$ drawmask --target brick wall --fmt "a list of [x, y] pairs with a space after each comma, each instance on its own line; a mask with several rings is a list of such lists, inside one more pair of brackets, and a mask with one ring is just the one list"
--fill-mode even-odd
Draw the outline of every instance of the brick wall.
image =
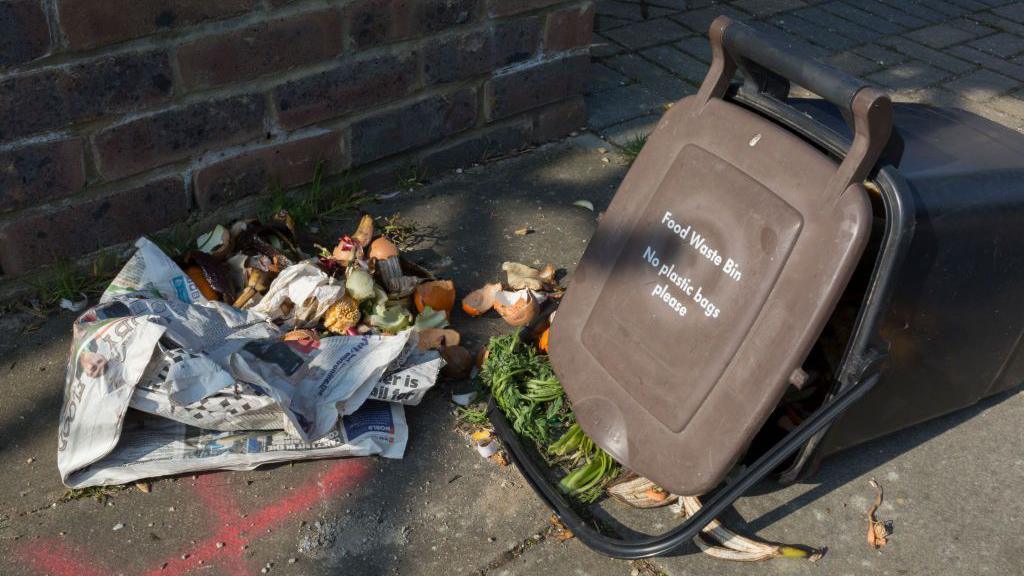
[[82, 255], [266, 191], [268, 185], [299, 186], [309, 181], [321, 161], [330, 174], [405, 163], [434, 173], [565, 134], [585, 124], [583, 93], [594, 8], [587, 0], [6, 0], [0, 3], [0, 275], [17, 276], [59, 258]]

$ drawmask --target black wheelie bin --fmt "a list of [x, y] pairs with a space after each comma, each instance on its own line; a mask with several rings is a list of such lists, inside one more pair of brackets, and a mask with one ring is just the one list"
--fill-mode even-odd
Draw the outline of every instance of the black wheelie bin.
[[[584, 432], [621, 464], [679, 495], [706, 495], [702, 510], [659, 536], [620, 538], [595, 530], [547, 478], [544, 461], [511, 430], [499, 409], [489, 410], [497, 432], [536, 491], [585, 544], [615, 558], [642, 558], [666, 553], [688, 541], [747, 490], [770, 474], [789, 483], [812, 471], [823, 456], [972, 404], [1024, 381], [1024, 135], [962, 111], [891, 102], [885, 92], [792, 50], [786, 42], [720, 16], [708, 31], [714, 59], [698, 93], [677, 103], [664, 115], [622, 183], [598, 227], [551, 324], [549, 355]], [[819, 95], [820, 99], [789, 98], [791, 82]]]

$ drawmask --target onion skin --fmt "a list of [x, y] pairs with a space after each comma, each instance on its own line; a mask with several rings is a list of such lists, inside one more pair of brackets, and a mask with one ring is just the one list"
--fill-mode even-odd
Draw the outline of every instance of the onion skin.
[[304, 340], [319, 341], [319, 335], [315, 330], [309, 329], [296, 329], [285, 334], [284, 339], [286, 341], [300, 341]]
[[372, 242], [370, 246], [369, 257], [375, 260], [386, 260], [393, 257], [397, 257], [399, 254], [397, 247], [388, 239], [382, 236]]
[[[535, 319], [539, 312], [539, 303], [529, 290], [523, 290], [515, 293], [509, 292], [505, 292], [501, 293], [494, 303], [494, 308], [510, 326], [519, 327], [528, 325]], [[511, 300], [511, 303], [505, 304], [501, 295], [506, 295], [504, 300]], [[518, 298], [514, 300], [510, 299]]]

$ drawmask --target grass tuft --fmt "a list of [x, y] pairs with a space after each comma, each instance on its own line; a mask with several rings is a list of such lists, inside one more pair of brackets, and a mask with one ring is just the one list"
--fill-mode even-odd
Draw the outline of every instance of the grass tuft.
[[396, 172], [396, 185], [400, 190], [410, 191], [424, 186], [426, 174], [425, 169], [422, 173], [417, 166], [412, 165], [404, 170], [400, 170]]
[[298, 227], [306, 227], [310, 224], [342, 220], [356, 211], [366, 199], [363, 189], [357, 181], [344, 178], [340, 184], [330, 187], [323, 184], [323, 162], [319, 162], [316, 168], [313, 180], [307, 189], [288, 195], [278, 185], [273, 188], [264, 205], [263, 220], [270, 221], [270, 216], [282, 210], [288, 211]]
[[489, 425], [489, 419], [487, 418], [485, 409], [472, 407], [457, 407], [457, 418], [460, 423], [467, 425], [484, 426]]
[[110, 496], [127, 489], [129, 485], [116, 485], [112, 486], [94, 486], [85, 488], [73, 489], [68, 489], [60, 498], [61, 503], [79, 500], [85, 498], [91, 498], [102, 504], [106, 503]]
[[44, 310], [56, 306], [63, 298], [74, 302], [79, 300], [82, 294], [92, 298], [101, 294], [122, 263], [108, 253], [100, 253], [88, 270], [77, 265], [67, 258], [60, 258], [42, 278], [28, 282], [34, 291], [39, 307]]
[[196, 247], [194, 242], [198, 235], [196, 229], [196, 224], [187, 222], [178, 222], [172, 227], [160, 233], [150, 236], [151, 240], [166, 254], [173, 259], [182, 257], [191, 250]]
[[419, 228], [415, 221], [402, 217], [400, 213], [396, 213], [390, 216], [382, 217], [378, 217], [375, 225], [381, 234], [392, 242], [401, 250], [406, 250], [416, 245], [425, 238], [425, 235]]
[[622, 147], [621, 153], [624, 159], [630, 164], [634, 162], [646, 143], [649, 134], [636, 134], [629, 139]]

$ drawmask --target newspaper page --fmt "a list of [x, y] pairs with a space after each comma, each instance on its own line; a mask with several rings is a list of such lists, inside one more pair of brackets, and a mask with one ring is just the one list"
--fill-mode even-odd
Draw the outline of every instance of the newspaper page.
[[251, 470], [263, 464], [300, 460], [374, 455], [399, 459], [403, 456], [408, 437], [408, 430], [402, 405], [370, 401], [354, 413], [340, 417], [334, 430], [316, 441], [303, 442], [281, 431], [216, 432], [202, 429], [145, 414], [136, 413], [126, 422], [121, 439], [114, 451], [100, 461], [77, 471], [64, 482], [73, 487], [120, 484], [146, 478], [216, 469], [233, 470]]

